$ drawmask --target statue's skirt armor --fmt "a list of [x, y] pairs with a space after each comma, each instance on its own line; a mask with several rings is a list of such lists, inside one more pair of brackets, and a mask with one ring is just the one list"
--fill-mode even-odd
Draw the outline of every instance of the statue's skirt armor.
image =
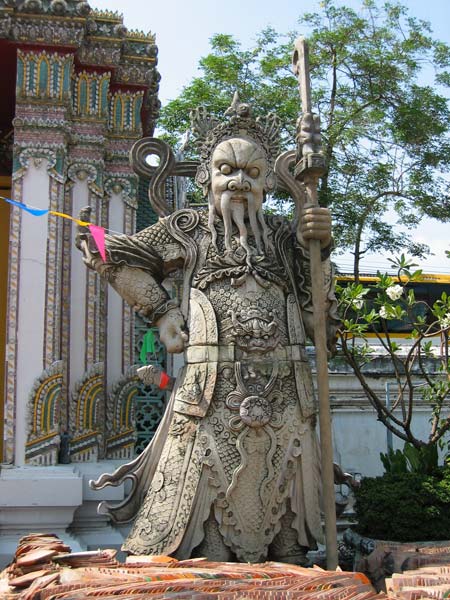
[[[224, 227], [220, 220], [214, 221], [215, 244], [207, 211], [180, 210], [132, 237], [106, 236], [108, 262], [101, 265], [102, 273], [129, 303], [145, 308], [146, 317], [155, 322], [177, 306], [160, 284], [168, 272], [177, 271], [184, 277], [181, 309], [189, 334], [184, 360], [163, 418], [152, 441], [140, 456], [111, 475], [103, 475], [94, 485], [97, 489], [109, 484], [118, 485], [130, 477], [134, 487], [121, 505], [102, 507], [117, 523], [136, 519], [123, 548], [133, 554], [172, 554], [180, 558], [205, 555], [212, 560], [236, 560], [254, 562], [269, 559], [297, 562], [322, 536], [320, 512], [320, 480], [312, 376], [305, 350], [306, 330], [311, 337], [311, 299], [307, 256], [295, 240], [290, 222], [278, 217], [266, 217], [266, 253], [245, 252], [232, 231], [231, 248], [224, 248]], [[334, 307], [330, 261], [325, 257], [323, 264], [324, 280], [330, 307]], [[247, 243], [254, 248], [256, 242], [250, 234]]]
[[[206, 521], [214, 520], [224, 545], [241, 561], [256, 562], [268, 557], [282, 559], [292, 552], [292, 538], [296, 547], [310, 547], [321, 535], [317, 446], [314, 428], [314, 406], [310, 368], [305, 355], [302, 327], [294, 295], [272, 283], [263, 287], [249, 274], [236, 287], [230, 278], [213, 282], [202, 291], [193, 287], [190, 294], [188, 326], [190, 334], [189, 346], [185, 353], [186, 362], [171, 398], [170, 424], [150, 487], [124, 549], [136, 554], [173, 554], [183, 557], [190, 556], [204, 541]], [[212, 550], [206, 546], [210, 559]]]

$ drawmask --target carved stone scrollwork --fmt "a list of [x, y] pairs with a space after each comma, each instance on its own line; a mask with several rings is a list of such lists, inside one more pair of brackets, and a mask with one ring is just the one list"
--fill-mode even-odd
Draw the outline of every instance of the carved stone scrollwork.
[[276, 423], [271, 423], [273, 412], [269, 396], [273, 390], [277, 379], [279, 367], [277, 361], [273, 365], [269, 380], [265, 384], [261, 378], [258, 378], [256, 382], [249, 386], [245, 382], [243, 370], [245, 370], [240, 362], [235, 362], [235, 373], [237, 389], [229, 394], [226, 400], [226, 404], [230, 410], [239, 412], [239, 416], [233, 416], [230, 420], [229, 424], [231, 429], [235, 431], [240, 431], [245, 426], [258, 429], [270, 423], [273, 425]]
[[269, 402], [266, 398], [259, 396], [247, 396], [242, 402], [239, 409], [239, 416], [244, 424], [254, 428], [259, 428], [268, 424], [272, 416], [272, 409]]
[[284, 152], [278, 156], [275, 162], [275, 173], [277, 177], [277, 188], [283, 191], [287, 191], [292, 197], [296, 203], [296, 205], [305, 203], [305, 190], [303, 184], [299, 185], [299, 182], [295, 179], [291, 170], [295, 164], [296, 158], [296, 150], [290, 150], [285, 152]]
[[[186, 161], [176, 162], [172, 150], [168, 144], [156, 138], [147, 137], [140, 140], [134, 144], [130, 152], [130, 163], [135, 173], [141, 177], [150, 178], [149, 195], [150, 202], [156, 213], [161, 216], [166, 216], [170, 214], [171, 210], [165, 199], [165, 182], [170, 175], [188, 176], [193, 177], [195, 174], [198, 161]], [[151, 166], [147, 159], [153, 155], [159, 159], [159, 166]]]

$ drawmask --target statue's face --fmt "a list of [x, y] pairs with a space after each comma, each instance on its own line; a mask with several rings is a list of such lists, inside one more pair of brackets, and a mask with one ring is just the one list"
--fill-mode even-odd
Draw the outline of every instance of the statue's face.
[[221, 142], [214, 150], [211, 161], [211, 192], [213, 196], [216, 212], [223, 216], [224, 211], [232, 214], [236, 212], [242, 215], [248, 216], [250, 210], [256, 212], [261, 208], [264, 197], [264, 188], [268, 167], [267, 160], [263, 150], [255, 142], [241, 138], [234, 138]]

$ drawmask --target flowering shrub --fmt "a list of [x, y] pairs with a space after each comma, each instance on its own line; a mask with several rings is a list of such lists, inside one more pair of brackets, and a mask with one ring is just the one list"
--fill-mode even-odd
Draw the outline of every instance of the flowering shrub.
[[397, 284], [398, 285], [392, 285], [387, 288], [386, 291], [387, 296], [392, 300], [397, 300], [402, 296], [403, 292], [403, 288], [402, 286]]
[[[337, 286], [342, 322], [338, 335], [338, 345], [360, 382], [367, 397], [377, 413], [378, 419], [398, 437], [418, 448], [438, 443], [450, 428], [450, 365], [449, 356], [450, 296], [444, 292], [439, 299], [430, 306], [425, 302], [417, 300], [410, 284], [420, 279], [422, 271], [412, 269], [416, 266], [403, 256], [391, 261], [397, 272], [396, 278], [379, 272], [376, 284], [365, 286], [357, 282], [344, 287]], [[373, 347], [369, 343], [368, 333], [375, 334], [384, 352], [390, 359], [397, 388], [396, 398], [391, 407], [386, 406], [384, 397], [380, 397], [370, 384], [363, 369], [375, 358]], [[429, 436], [426, 440], [419, 440], [412, 432], [413, 406], [418, 397], [428, 402], [431, 412]], [[395, 340], [395, 333], [391, 333], [389, 325], [394, 321], [401, 322], [409, 332], [409, 346], [401, 348]], [[430, 362], [426, 359], [433, 359], [437, 367], [430, 372]], [[436, 336], [439, 341], [438, 352], [432, 341]]]

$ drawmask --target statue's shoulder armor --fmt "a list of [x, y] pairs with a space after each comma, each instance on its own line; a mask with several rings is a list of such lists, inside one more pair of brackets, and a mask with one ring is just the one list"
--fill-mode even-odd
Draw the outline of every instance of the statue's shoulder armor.
[[165, 224], [166, 218], [160, 219], [155, 223], [136, 233], [133, 237], [134, 239], [147, 245], [150, 245], [157, 248], [162, 248], [165, 244], [173, 243], [173, 239], [168, 230], [166, 223]]

